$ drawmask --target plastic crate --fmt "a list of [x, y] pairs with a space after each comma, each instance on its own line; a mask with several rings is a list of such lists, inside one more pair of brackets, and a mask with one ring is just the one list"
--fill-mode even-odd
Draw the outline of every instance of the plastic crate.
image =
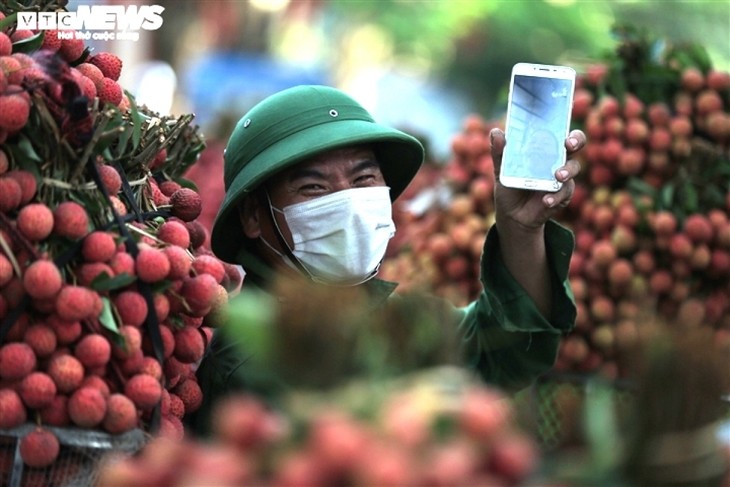
[[12, 429], [0, 429], [0, 487], [38, 486], [51, 487], [78, 487], [93, 486], [97, 478], [99, 462], [105, 454], [113, 452], [132, 454], [142, 448], [148, 438], [142, 430], [137, 429], [118, 435], [112, 435], [101, 431], [85, 429], [44, 426], [44, 428], [56, 433], [61, 447], [58, 459], [51, 465], [44, 468], [33, 468], [24, 464], [20, 454], [20, 439], [37, 426], [32, 423], [27, 423]]

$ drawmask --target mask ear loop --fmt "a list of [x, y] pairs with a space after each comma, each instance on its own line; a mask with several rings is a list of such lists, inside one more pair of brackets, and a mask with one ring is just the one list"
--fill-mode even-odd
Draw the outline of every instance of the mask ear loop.
[[295, 255], [283, 235], [274, 214], [274, 208], [271, 202], [268, 190], [264, 189], [268, 205], [270, 218], [276, 231], [275, 234], [280, 245], [283, 248], [285, 255], [283, 255], [279, 252], [262, 236], [259, 237], [269, 248], [283, 258], [287, 258], [299, 272], [316, 282], [315, 278]]

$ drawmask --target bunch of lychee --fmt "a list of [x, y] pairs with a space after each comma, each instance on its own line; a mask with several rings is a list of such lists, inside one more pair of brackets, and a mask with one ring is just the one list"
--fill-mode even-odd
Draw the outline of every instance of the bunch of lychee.
[[[118, 81], [121, 73], [122, 60], [111, 52], [89, 53], [83, 40], [59, 31], [55, 30], [21, 30], [10, 27], [5, 31], [0, 31], [0, 143], [17, 133], [27, 124], [31, 109], [31, 91], [42, 91], [56, 103], [64, 105], [64, 82], [76, 83], [80, 95], [85, 96], [90, 107], [97, 99], [100, 107], [108, 103], [125, 110], [129, 107], [129, 99]], [[39, 49], [31, 54], [14, 50], [13, 45], [38, 36], [41, 41]], [[0, 21], [6, 16], [0, 11]]]
[[[195, 219], [200, 211], [200, 197], [193, 190], [167, 185], [172, 213], [180, 216], [144, 223], [126, 223], [131, 231], [126, 235], [119, 227], [94, 228], [88, 209], [73, 201], [65, 201], [52, 208], [37, 199], [36, 181], [33, 174], [7, 166], [0, 176], [0, 242], [0, 320], [4, 325], [0, 344], [0, 429], [12, 428], [30, 420], [41, 425], [95, 428], [115, 435], [138, 427], [149, 431], [153, 413], [159, 408], [161, 434], [178, 438], [183, 435], [182, 418], [199, 407], [202, 397], [194, 372], [210, 338], [215, 312], [226, 302], [229, 292], [242, 283], [238, 269], [215, 258], [204, 246], [206, 231]], [[111, 165], [99, 167], [110, 195], [116, 196], [120, 189], [119, 176]], [[64, 262], [47, 250], [53, 248], [72, 249], [72, 257]], [[160, 341], [156, 350], [151, 328], [156, 328]], [[36, 466], [41, 462], [31, 456], [27, 464]], [[0, 163], [8, 156], [0, 150]], [[66, 247], [53, 247], [61, 241]]]
[[166, 439], [156, 439], [147, 444], [137, 456], [119, 459], [110, 456], [100, 469], [97, 485], [108, 487], [144, 484], [152, 486], [254, 485], [269, 486], [404, 486], [408, 485], [461, 486], [485, 485], [496, 486], [520, 485], [535, 472], [541, 461], [539, 450], [533, 439], [517, 426], [513, 406], [509, 398], [498, 391], [479, 385], [470, 385], [443, 398], [426, 384], [392, 391], [376, 402], [367, 392], [369, 416], [364, 417], [350, 410], [346, 399], [326, 394], [321, 398], [327, 405], [312, 402], [316, 407], [280, 411], [270, 409], [253, 396], [236, 396], [219, 403], [214, 414], [213, 436], [204, 442], [172, 442]]
[[476, 114], [465, 117], [462, 132], [452, 136], [452, 151], [449, 161], [441, 167], [438, 174], [429, 173], [428, 185], [410, 189], [394, 204], [394, 220], [398, 230], [389, 247], [389, 252], [379, 271], [379, 277], [399, 282], [399, 293], [426, 291], [448, 298], [457, 305], [464, 305], [476, 297], [481, 290], [479, 259], [483, 251], [486, 231], [494, 220], [494, 173], [490, 149], [489, 132], [498, 122], [488, 122]]

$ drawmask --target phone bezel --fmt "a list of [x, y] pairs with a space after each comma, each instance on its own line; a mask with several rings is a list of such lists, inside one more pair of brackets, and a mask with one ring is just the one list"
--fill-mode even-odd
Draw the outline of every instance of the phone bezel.
[[[509, 87], [508, 103], [505, 124], [505, 136], [508, 145], [510, 134], [511, 120], [513, 112], [513, 97], [515, 78], [519, 76], [529, 76], [554, 79], [561, 79], [570, 81], [570, 92], [567, 98], [568, 104], [563, 137], [559, 140], [564, 141], [570, 130], [572, 107], [576, 77], [576, 71], [570, 66], [527, 63], [520, 62], [514, 65], [512, 69]], [[500, 181], [502, 185], [513, 188], [540, 191], [555, 192], [561, 189], [562, 183], [555, 178], [547, 179], [536, 177], [521, 177], [504, 174], [504, 169], [508, 162], [504, 159], [504, 153], [500, 172]], [[560, 143], [561, 154], [565, 159], [566, 151], [564, 145]]]

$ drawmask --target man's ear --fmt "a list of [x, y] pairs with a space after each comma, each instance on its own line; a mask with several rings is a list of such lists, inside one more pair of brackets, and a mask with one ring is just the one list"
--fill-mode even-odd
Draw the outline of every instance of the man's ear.
[[242, 227], [244, 235], [250, 239], [256, 239], [260, 237], [261, 233], [261, 223], [260, 212], [262, 208], [260, 204], [260, 198], [257, 198], [255, 194], [248, 194], [238, 206], [239, 217]]

